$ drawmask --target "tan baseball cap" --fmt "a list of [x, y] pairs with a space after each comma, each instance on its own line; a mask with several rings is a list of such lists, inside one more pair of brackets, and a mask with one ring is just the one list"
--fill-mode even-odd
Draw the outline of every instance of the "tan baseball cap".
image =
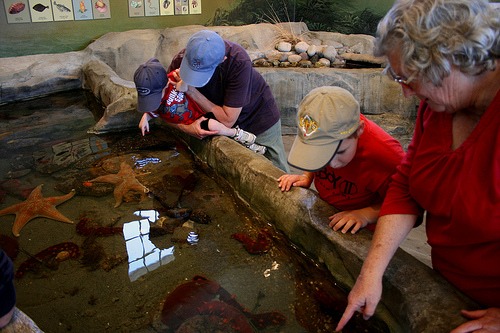
[[351, 93], [343, 88], [331, 86], [323, 86], [311, 90], [303, 99], [299, 105], [297, 117], [298, 124], [298, 132], [291, 149], [288, 158], [288, 163], [292, 166], [307, 171], [316, 171], [321, 169], [328, 164], [335, 154], [340, 144], [341, 140], [346, 139], [358, 129], [360, 122], [360, 108], [359, 104]]

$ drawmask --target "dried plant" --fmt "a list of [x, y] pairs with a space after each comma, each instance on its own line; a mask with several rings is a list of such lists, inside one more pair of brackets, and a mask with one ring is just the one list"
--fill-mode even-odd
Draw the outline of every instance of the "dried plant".
[[[267, 2], [269, 6], [269, 12], [264, 14], [266, 18], [262, 20], [264, 22], [274, 24], [277, 31], [277, 36], [275, 40], [275, 44], [282, 42], [288, 42], [294, 45], [295, 44], [301, 41], [301, 34], [297, 35], [293, 30], [288, 12], [287, 4], [282, 0], [282, 12], [285, 13], [281, 15], [276, 11], [271, 3]], [[286, 20], [282, 20], [281, 16], [285, 14]]]

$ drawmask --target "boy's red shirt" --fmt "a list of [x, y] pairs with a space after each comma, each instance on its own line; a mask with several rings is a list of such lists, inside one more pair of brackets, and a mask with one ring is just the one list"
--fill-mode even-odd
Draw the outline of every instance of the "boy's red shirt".
[[[152, 118], [160, 117], [167, 122], [171, 123], [189, 125], [204, 114], [203, 110], [200, 108], [196, 102], [183, 92], [177, 91], [173, 84], [167, 84], [166, 88], [159, 107], [156, 111], [149, 113]], [[172, 79], [172, 72], [167, 75]]]
[[363, 133], [359, 138], [355, 157], [344, 167], [334, 169], [328, 166], [314, 173], [314, 183], [320, 197], [327, 202], [340, 210], [350, 210], [359, 209], [382, 202], [386, 194], [391, 177], [394, 173], [404, 154], [401, 144], [371, 120], [367, 119], [363, 114], [359, 118], [365, 122], [365, 128]]

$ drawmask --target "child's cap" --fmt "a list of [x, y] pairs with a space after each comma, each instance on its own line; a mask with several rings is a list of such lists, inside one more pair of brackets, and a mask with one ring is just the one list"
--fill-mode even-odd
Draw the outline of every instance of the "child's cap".
[[340, 141], [348, 137], [358, 129], [360, 121], [360, 109], [359, 104], [350, 92], [340, 87], [328, 86], [324, 86], [311, 90], [303, 99], [299, 105], [297, 118], [299, 131], [295, 139], [288, 157], [288, 163], [292, 166], [307, 171], [316, 171], [321, 169], [328, 164], [335, 154], [340, 144]]
[[222, 38], [216, 32], [208, 30], [202, 30], [192, 35], [187, 44], [184, 56], [180, 66], [180, 70], [179, 74], [182, 80], [192, 87], [202, 87], [208, 83], [212, 76], [217, 66], [223, 61], [225, 54], [225, 44]]
[[159, 107], [161, 102], [163, 89], [168, 83], [167, 73], [165, 69], [158, 59], [152, 58], [145, 63], [140, 65], [134, 73], [134, 80], [138, 94], [137, 109], [141, 112], [150, 112], [154, 111]]
[[4, 251], [0, 249], [0, 317], [2, 317], [8, 313], [15, 306], [16, 300], [16, 294], [13, 282], [14, 274], [14, 266], [11, 260]]

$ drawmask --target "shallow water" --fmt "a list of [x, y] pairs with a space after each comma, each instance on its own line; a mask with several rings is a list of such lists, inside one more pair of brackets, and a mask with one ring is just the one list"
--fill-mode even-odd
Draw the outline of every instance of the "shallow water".
[[[61, 247], [25, 269], [15, 281], [18, 297], [17, 307], [31, 317], [44, 332], [169, 332], [168, 327], [161, 321], [163, 302], [176, 287], [198, 275], [219, 283], [246, 311], [243, 318], [248, 319], [250, 313], [280, 312], [286, 319], [286, 323], [254, 330], [260, 332], [332, 332], [345, 304], [345, 294], [336, 288], [328, 272], [304, 256], [264, 220], [252, 213], [213, 172], [196, 162], [186, 148], [161, 128], [156, 128], [145, 138], [137, 131], [109, 135], [97, 136], [85, 132], [96, 122], [83, 92], [77, 91], [0, 107], [0, 176], [0, 209], [22, 202], [33, 188], [41, 184], [44, 197], [62, 196], [75, 188], [76, 196], [56, 206], [58, 210], [75, 223], [69, 224], [42, 217], [28, 221], [16, 239], [11, 231], [15, 215], [0, 216], [0, 236], [17, 240], [20, 250], [14, 261], [17, 270], [27, 260], [43, 250], [69, 241], [79, 248], [79, 256], [58, 262], [52, 257], [66, 248]], [[116, 207], [113, 184], [88, 181], [99, 176], [119, 173], [122, 162], [132, 167], [134, 177], [151, 191], [142, 198], [138, 191], [125, 193], [123, 202]], [[179, 331], [192, 332], [244, 332], [230, 325], [237, 316], [222, 312], [208, 313], [204, 312], [185, 320]], [[232, 235], [242, 232], [254, 240], [264, 228], [268, 250], [261, 254], [251, 254]], [[387, 326], [376, 319], [365, 322], [357, 317], [344, 332], [388, 332]], [[206, 324], [209, 318], [223, 319], [223, 329], [213, 322]], [[199, 309], [201, 299], [194, 297], [193, 309]], [[98, 229], [82, 228], [87, 226], [102, 227]], [[158, 221], [166, 223], [161, 228]]]

